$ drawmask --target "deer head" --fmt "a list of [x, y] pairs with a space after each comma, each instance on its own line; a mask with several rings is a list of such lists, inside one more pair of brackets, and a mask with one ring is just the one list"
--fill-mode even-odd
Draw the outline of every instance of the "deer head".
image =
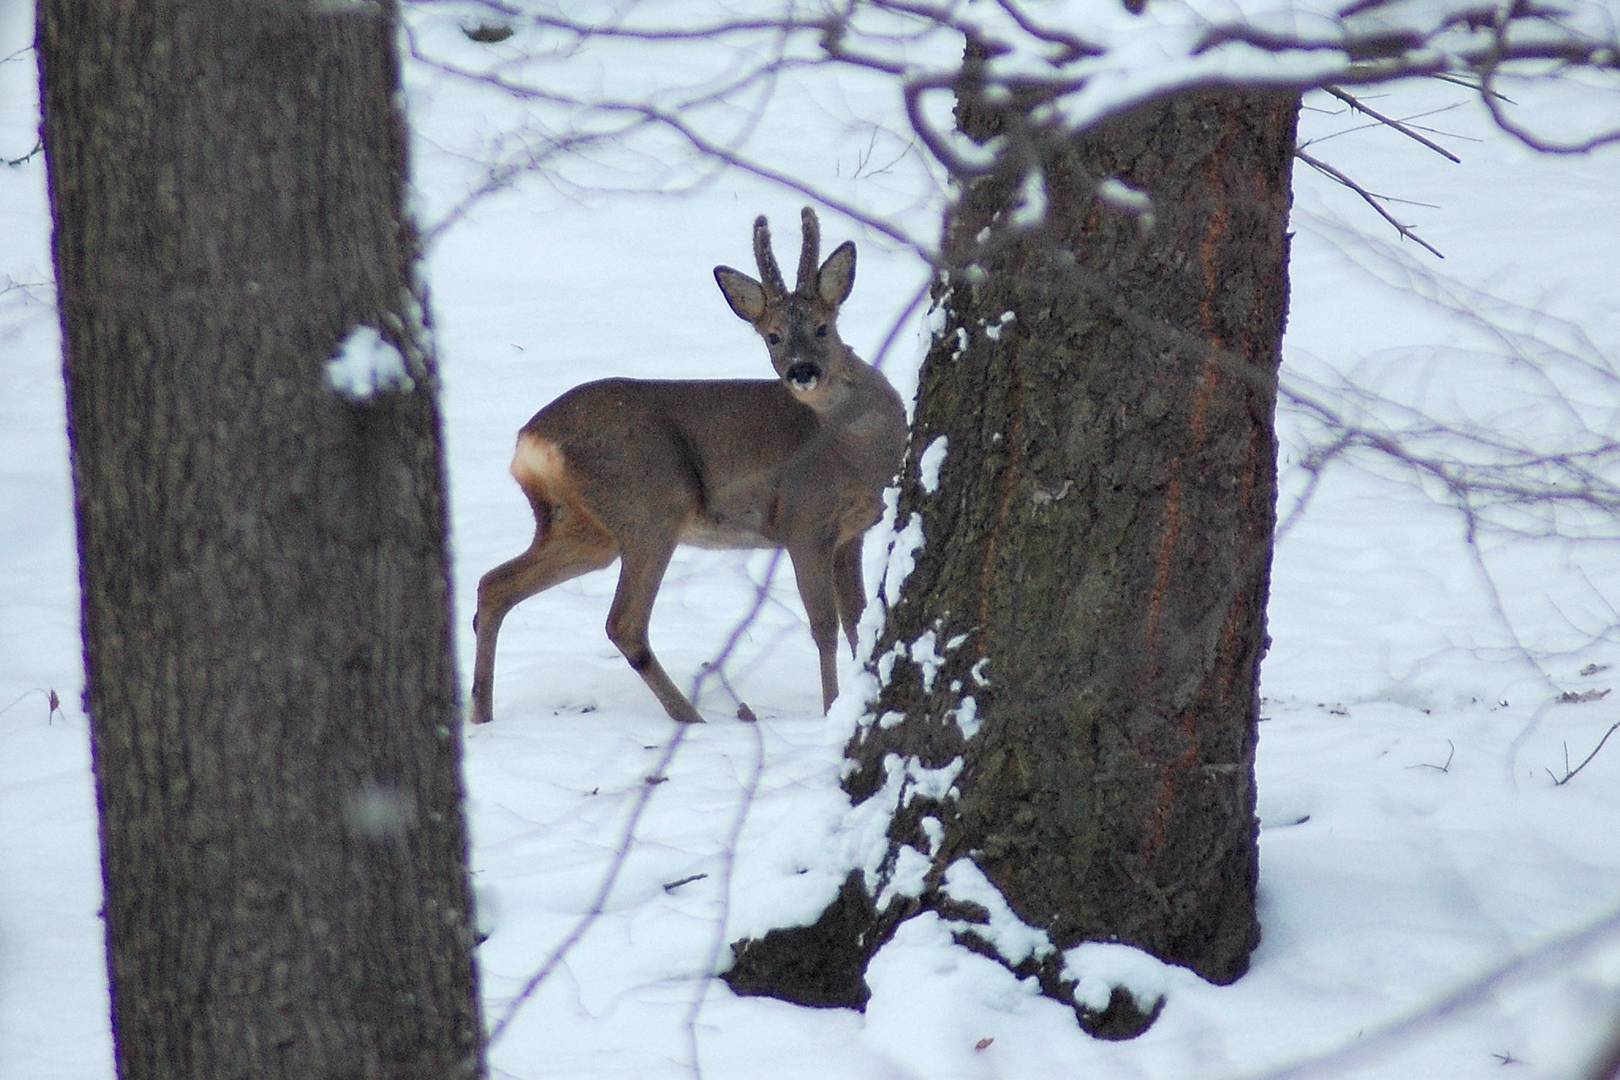
[[796, 399], [820, 413], [834, 410], [849, 396], [848, 351], [838, 334], [836, 322], [839, 309], [851, 292], [855, 274], [855, 246], [846, 240], [819, 266], [819, 224], [813, 211], [807, 207], [802, 211], [803, 240], [795, 289], [788, 291], [772, 250], [768, 223], [762, 215], [754, 223], [754, 248], [761, 278], [757, 280], [726, 265], [715, 267], [715, 278], [731, 309], [764, 339], [777, 375]]

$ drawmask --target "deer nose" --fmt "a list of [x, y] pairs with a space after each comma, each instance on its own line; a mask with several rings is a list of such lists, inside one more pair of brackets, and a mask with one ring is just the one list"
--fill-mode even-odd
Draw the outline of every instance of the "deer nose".
[[822, 376], [822, 371], [820, 366], [810, 361], [800, 361], [791, 365], [785, 373], [784, 377], [794, 391], [807, 392], [814, 388]]

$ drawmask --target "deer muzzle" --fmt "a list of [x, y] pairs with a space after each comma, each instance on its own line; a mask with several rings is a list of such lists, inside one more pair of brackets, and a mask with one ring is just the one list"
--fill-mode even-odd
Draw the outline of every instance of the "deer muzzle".
[[784, 379], [794, 391], [804, 393], [813, 390], [822, 378], [822, 368], [812, 361], [798, 361], [790, 366], [784, 374]]

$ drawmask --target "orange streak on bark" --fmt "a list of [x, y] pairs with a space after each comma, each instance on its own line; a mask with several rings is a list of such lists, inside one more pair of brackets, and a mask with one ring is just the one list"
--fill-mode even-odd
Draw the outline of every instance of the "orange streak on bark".
[[1202, 757], [1197, 728], [1197, 706], [1181, 714], [1179, 722], [1186, 739], [1185, 749], [1177, 759], [1163, 767], [1159, 776], [1159, 794], [1152, 816], [1152, 830], [1144, 846], [1143, 855], [1150, 864], [1167, 841], [1169, 823], [1173, 815], [1177, 798], [1179, 777], [1197, 767]]
[[1154, 581], [1149, 597], [1146, 615], [1145, 646], [1150, 666], [1156, 673], [1157, 665], [1151, 656], [1155, 649], [1164, 600], [1169, 588], [1173, 567], [1173, 558], [1181, 530], [1182, 483], [1180, 477], [1180, 462], [1177, 458], [1172, 464], [1172, 474], [1167, 486], [1164, 525], [1157, 558]]
[[[1200, 385], [1194, 400], [1189, 423], [1194, 440], [1201, 443], [1206, 437], [1206, 418], [1209, 405], [1213, 399], [1221, 381], [1218, 360], [1213, 354], [1205, 363]], [[1220, 347], [1219, 339], [1212, 339], [1212, 352]]]
[[1251, 435], [1247, 449], [1244, 468], [1240, 480], [1240, 505], [1247, 506], [1251, 500], [1257, 476], [1259, 448], [1263, 433], [1257, 428]]
[[[1222, 385], [1221, 367], [1227, 347], [1219, 317], [1220, 249], [1232, 222], [1227, 199], [1212, 199], [1215, 208], [1198, 243], [1196, 256], [1201, 275], [1202, 294], [1199, 299], [1200, 327], [1208, 349], [1188, 413], [1189, 446], [1196, 452], [1208, 438], [1208, 413]], [[1197, 768], [1202, 758], [1197, 720], [1202, 708], [1222, 708], [1230, 688], [1220, 682], [1213, 686], [1205, 683], [1193, 705], [1177, 717], [1186, 745], [1174, 761], [1162, 763], [1159, 779], [1159, 793], [1143, 851], [1150, 864], [1166, 843], [1177, 800], [1180, 776]], [[1154, 657], [1164, 601], [1171, 585], [1174, 552], [1182, 529], [1182, 458], [1173, 459], [1165, 503], [1165, 521], [1146, 618], [1146, 649], [1150, 678], [1159, 675], [1159, 665]], [[1229, 657], [1237, 644], [1245, 598], [1241, 595], [1233, 599], [1220, 640], [1219, 655]], [[1202, 171], [1209, 190], [1217, 193], [1225, 188], [1221, 168], [1224, 154], [1213, 154]], [[1256, 447], [1251, 440], [1247, 464], [1240, 482], [1244, 503], [1251, 497], [1255, 478]], [[1246, 334], [1241, 344], [1244, 357], [1251, 356], [1252, 340]], [[1231, 668], [1227, 662], [1219, 670]]]

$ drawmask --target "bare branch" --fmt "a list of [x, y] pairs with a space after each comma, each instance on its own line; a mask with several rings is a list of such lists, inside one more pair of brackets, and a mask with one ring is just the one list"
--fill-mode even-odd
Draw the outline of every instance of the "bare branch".
[[[1592, 39], [1549, 18], [1551, 11], [1516, 2], [1510, 5], [1483, 5], [1478, 10], [1453, 12], [1427, 32], [1416, 29], [1382, 29], [1360, 34], [1338, 21], [1335, 33], [1317, 37], [1278, 32], [1248, 24], [1227, 24], [1214, 27], [1189, 52], [1196, 56], [1233, 43], [1242, 44], [1273, 53], [1300, 51], [1336, 53], [1344, 58], [1345, 71], [1323, 78], [1306, 76], [1293, 82], [1302, 89], [1319, 84], [1362, 84], [1409, 76], [1481, 71], [1506, 64], [1533, 61], [1557, 61], [1590, 69], [1613, 70], [1620, 66], [1615, 42]], [[1511, 38], [1509, 30], [1537, 21], [1558, 32]]]
[[[1536, 136], [1514, 123], [1494, 85], [1499, 73], [1527, 62], [1553, 61], [1587, 70], [1620, 71], [1620, 45], [1584, 32], [1550, 8], [1525, 0], [1504, 6], [1482, 3], [1439, 13], [1429, 24], [1391, 30], [1340, 19], [1329, 32], [1283, 31], [1249, 23], [1213, 26], [1181, 56], [1180, 79], [1172, 56], [1171, 75], [1079, 118], [1058, 105], [1082, 91], [1112, 62], [1103, 40], [1089, 40], [1034, 19], [1020, 0], [994, 0], [994, 10], [966, 15], [963, 4], [949, 0], [844, 0], [809, 17], [791, 6], [778, 16], [724, 16], [691, 27], [635, 20], [631, 8], [597, 21], [548, 12], [526, 12], [501, 0], [482, 0], [482, 8], [570, 40], [569, 51], [595, 40], [636, 43], [659, 49], [717, 37], [758, 44], [745, 71], [705, 92], [595, 100], [547, 88], [518, 73], [532, 58], [517, 55], [477, 72], [412, 53], [443, 70], [529, 100], [570, 111], [586, 121], [621, 119], [630, 130], [659, 129], [679, 137], [698, 155], [800, 193], [924, 253], [928, 246], [897, 234], [889, 223], [831, 198], [743, 151], [747, 133], [718, 138], [696, 111], [700, 103], [734, 103], [753, 86], [796, 66], [831, 62], [888, 76], [896, 82], [917, 142], [958, 181], [1027, 166], [1049, 143], [1068, 141], [1084, 130], [1173, 94], [1257, 85], [1294, 90], [1321, 88], [1350, 107], [1455, 162], [1458, 156], [1405, 120], [1384, 115], [1345, 89], [1422, 73], [1455, 81], [1466, 74], [1501, 128], [1536, 149], [1573, 153], [1620, 138], [1620, 128], [1564, 143]], [[966, 93], [986, 101], [1008, 101], [1008, 122], [1023, 125], [980, 148], [965, 142], [948, 121], [929, 118], [935, 96]], [[1234, 46], [1276, 52], [1322, 54], [1327, 66], [1221, 69], [1195, 62], [1204, 54]], [[1310, 158], [1314, 165], [1358, 193], [1406, 237], [1439, 254], [1383, 209], [1389, 198], [1372, 195], [1334, 168]], [[969, 60], [955, 63], [918, 59], [939, 54], [940, 34], [964, 43]], [[559, 145], [585, 145], [602, 134], [581, 132], [559, 138]], [[473, 197], [511, 182], [505, 175], [491, 177]], [[928, 49], [910, 48], [928, 38]]]
[[[1514, 58], [1514, 46], [1506, 39], [1521, 12], [1520, 1], [1516, 0], [1512, 5], [1503, 5], [1494, 12], [1491, 26], [1493, 37], [1493, 51], [1478, 65], [1481, 99], [1497, 127], [1530, 148], [1546, 154], [1581, 154], [1620, 140], [1620, 125], [1594, 134], [1571, 140], [1557, 141], [1535, 135], [1507, 116], [1502, 104], [1506, 99], [1494, 91], [1495, 84], [1502, 67]], [[1620, 62], [1613, 42], [1600, 46], [1605, 54], [1595, 61], [1589, 54], [1584, 60], [1578, 55], [1557, 58], [1572, 66], [1614, 69]]]
[[709, 949], [684, 1021], [691, 1067], [694, 1076], [702, 1076], [698, 1037], [698, 1022], [708, 993], [720, 964], [721, 954], [727, 943], [733, 880], [738, 846], [742, 831], [760, 787], [764, 769], [764, 743], [758, 724], [749, 724], [753, 753], [751, 768], [721, 850], [721, 867], [719, 878], [721, 909], [715, 921]]
[[[735, 139], [730, 146], [707, 135], [684, 117], [702, 105], [733, 99], [746, 89], [798, 63], [778, 56], [699, 96], [688, 97], [672, 107], [662, 107], [643, 100], [587, 100], [518, 82], [496, 72], [474, 71], [425, 53], [413, 37], [408, 36], [412, 57], [442, 73], [523, 99], [574, 110], [596, 117], [617, 117], [627, 122], [624, 127], [608, 132], [582, 133], [556, 140], [538, 160], [549, 160], [555, 153], [613, 139], [643, 127], [654, 127], [682, 138], [699, 156], [791, 190], [911, 249], [926, 253], [927, 245], [899, 229], [890, 219], [872, 213], [812, 185], [786, 171], [764, 164], [742, 153]], [[492, 177], [473, 194], [476, 198], [507, 186], [516, 173], [529, 167], [519, 161]], [[435, 239], [452, 221], [447, 219], [426, 231]], [[465, 213], [464, 206], [452, 214], [455, 218]], [[758, 121], [756, 109], [750, 123]]]
[[997, 0], [998, 4], [1021, 30], [1033, 38], [1060, 46], [1061, 52], [1052, 59], [1061, 64], [1082, 57], [1103, 55], [1104, 49], [1072, 34], [1036, 24], [1020, 7], [1014, 0]]
[[508, 9], [509, 14], [534, 26], [586, 38], [612, 39], [651, 42], [690, 41], [764, 32], [787, 34], [802, 32], [827, 33], [838, 24], [834, 18], [800, 19], [790, 12], [780, 17], [725, 19], [699, 25], [667, 26], [640, 26], [609, 22], [599, 23], [584, 22], [547, 12], [524, 12]]
[[1546, 770], [1556, 786], [1562, 786], [1566, 784], [1585, 768], [1597, 755], [1611, 736], [1620, 728], [1620, 721], [1609, 728], [1589, 754], [1578, 764], [1571, 768], [1568, 759], [1568, 746], [1565, 742], [1565, 772], [1562, 778], [1557, 777], [1550, 769]]
[[1422, 134], [1404, 122], [1385, 115], [1371, 108], [1360, 99], [1337, 87], [1328, 86], [1323, 88], [1324, 92], [1347, 104], [1351, 108], [1417, 142], [1454, 163], [1460, 163], [1461, 159], [1450, 151]]
[[1448, 774], [1455, 756], [1456, 748], [1455, 744], [1452, 740], [1447, 739], [1449, 750], [1445, 763], [1438, 765], [1431, 763], [1421, 762], [1407, 767], [1411, 769], [1428, 769]]
[[677, 724], [675, 733], [665, 745], [646, 782], [642, 783], [619, 840], [612, 862], [599, 885], [588, 909], [523, 985], [490, 1029], [488, 1044], [492, 1046], [501, 1038], [523, 1008], [606, 910], [606, 903], [626, 864], [642, 819], [654, 792], [662, 781], [693, 725]]
[[1438, 258], [1443, 260], [1444, 256], [1439, 250], [1417, 235], [1415, 231], [1394, 217], [1381, 203], [1386, 197], [1371, 192], [1337, 168], [1311, 155], [1302, 149], [1297, 149], [1294, 154], [1297, 158], [1356, 193], [1383, 218], [1405, 239], [1411, 240]]
[[1356, 1032], [1354, 1038], [1340, 1047], [1299, 1062], [1250, 1075], [1246, 1080], [1296, 1080], [1317, 1076], [1342, 1076], [1349, 1063], [1373, 1059], [1454, 1015], [1486, 1001], [1502, 987], [1537, 976], [1547, 970], [1569, 964], [1620, 934], [1620, 911], [1611, 911], [1593, 922], [1500, 965], [1462, 985], [1419, 1010], [1373, 1029]]
[[42, 152], [43, 148], [42, 139], [37, 139], [33, 148], [20, 157], [5, 159], [5, 163], [9, 166], [15, 167], [23, 165]]
[[1590, 135], [1564, 140], [1555, 140], [1535, 134], [1509, 116], [1503, 103], [1509, 101], [1495, 90], [1497, 74], [1496, 66], [1492, 65], [1483, 71], [1480, 98], [1496, 126], [1501, 130], [1525, 146], [1540, 153], [1558, 155], [1576, 155], [1588, 153], [1603, 146], [1620, 142], [1620, 125]]

